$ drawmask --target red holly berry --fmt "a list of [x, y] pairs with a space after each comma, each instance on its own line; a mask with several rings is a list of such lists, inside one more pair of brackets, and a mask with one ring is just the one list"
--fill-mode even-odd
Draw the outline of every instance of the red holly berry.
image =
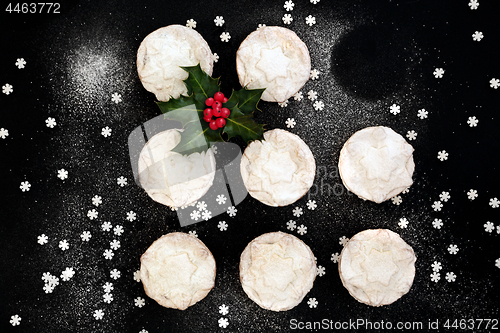
[[226, 122], [224, 118], [217, 118], [216, 121], [215, 121], [218, 128], [221, 128], [225, 126]]
[[[215, 130], [219, 129], [218, 128], [216, 121], [217, 120], [213, 120], [211, 121], [210, 121], [209, 125], [210, 129]], [[219, 119], [221, 119], [220, 117]]]
[[224, 118], [228, 118], [228, 117], [230, 114], [230, 110], [227, 108], [222, 108], [221, 111], [221, 117]]
[[214, 100], [217, 101], [222, 102], [224, 98], [224, 94], [221, 92], [216, 92], [214, 95]]
[[208, 106], [212, 106], [212, 105], [214, 102], [214, 98], [210, 97], [206, 99], [205, 104]]
[[214, 107], [212, 114], [212, 115], [216, 117], [220, 117], [221, 115], [221, 108], [219, 107]]
[[228, 100], [227, 96], [226, 98], [225, 96], [222, 102], [222, 103], [226, 103]]
[[207, 117], [211, 118], [213, 113], [212, 112], [214, 111], [210, 108], [206, 108], [204, 111], [204, 117]]
[[206, 115], [203, 119], [207, 122], [211, 122], [212, 118], [212, 116], [208, 117]]
[[215, 102], [214, 100], [212, 107], [214, 108], [218, 107], [220, 108], [222, 107], [222, 103], [220, 101], [216, 100]]

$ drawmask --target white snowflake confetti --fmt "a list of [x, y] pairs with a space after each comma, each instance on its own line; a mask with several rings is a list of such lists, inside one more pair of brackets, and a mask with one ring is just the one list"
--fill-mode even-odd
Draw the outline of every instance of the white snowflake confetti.
[[431, 281], [437, 283], [440, 279], [440, 273], [436, 272], [434, 272], [429, 276], [431, 277]]
[[20, 316], [16, 314], [16, 315], [11, 316], [11, 317], [10, 321], [9, 321], [12, 326], [15, 326], [20, 325], [21, 319], [21, 317]]
[[225, 204], [227, 199], [225, 195], [221, 194], [222, 195], [217, 195], [216, 202], [220, 205]]
[[31, 184], [27, 181], [23, 181], [25, 182], [21, 182], [20, 188], [23, 192], [28, 191], [30, 190]]
[[441, 228], [443, 225], [443, 223], [441, 219], [435, 218], [433, 222], [432, 223], [433, 227], [437, 229], [441, 229]]
[[225, 23], [225, 19], [224, 21], [223, 16], [216, 16], [216, 18], [214, 20], [215, 25], [221, 27]]
[[391, 114], [396, 115], [400, 113], [400, 106], [396, 104], [392, 104], [390, 107], [390, 113], [393, 113]]
[[37, 242], [41, 245], [43, 245], [47, 243], [48, 241], [48, 236], [47, 236], [44, 234], [41, 235], [37, 237], [38, 241]]
[[303, 235], [307, 233], [307, 227], [303, 225], [299, 225], [301, 226], [297, 227], [297, 233], [301, 235]]
[[324, 102], [322, 101], [315, 101], [313, 104], [314, 109], [318, 111], [322, 111], [324, 108]]
[[416, 139], [417, 135], [417, 133], [413, 130], [411, 130], [407, 132], [406, 137], [411, 141]]
[[84, 241], [89, 241], [91, 237], [91, 235], [90, 231], [84, 231], [80, 236], [83, 242]]
[[90, 220], [96, 219], [98, 216], [98, 212], [94, 209], [87, 211], [87, 218], [88, 216]]
[[315, 200], [308, 200], [308, 203], [307, 201], [306, 205], [309, 210], [313, 210], [318, 207], [317, 206], [317, 205]]
[[104, 315], [104, 311], [101, 309], [94, 311], [94, 315], [92, 316], [94, 316], [96, 320], [100, 320], [103, 319]]
[[102, 205], [102, 197], [101, 197], [97, 195], [95, 195], [92, 199], [92, 204], [98, 207], [101, 203]]
[[113, 258], [114, 254], [114, 252], [112, 250], [108, 249], [106, 249], [103, 254], [103, 255], [105, 259], [110, 260]]
[[8, 95], [13, 92], [13, 86], [9, 84], [4, 84], [6, 85], [2, 86], [2, 92], [7, 95]]
[[278, 105], [283, 108], [287, 107], [288, 105], [288, 100], [283, 101], [285, 102], [279, 102]]
[[44, 292], [47, 293], [52, 293], [55, 287], [54, 285], [46, 284], [45, 284], [43, 288]]
[[451, 244], [450, 246], [449, 244], [448, 251], [451, 255], [452, 254], [456, 255], [458, 253], [459, 249], [457, 245]]
[[219, 56], [217, 53], [213, 53], [212, 56], [213, 61], [216, 63], [217, 63], [220, 57]]
[[294, 100], [297, 101], [301, 101], [303, 99], [303, 95], [301, 91], [297, 92], [297, 93], [293, 95]]
[[206, 210], [202, 212], [202, 220], [203, 218], [206, 222], [207, 221], [211, 218], [212, 218], [212, 214], [211, 211], [208, 211]]
[[198, 238], [198, 235], [196, 231], [189, 231], [189, 234], [190, 236]]
[[68, 248], [69, 250], [69, 244], [67, 240], [63, 240], [59, 242], [59, 248], [63, 251], [67, 250]]
[[187, 19], [186, 26], [187, 27], [193, 29], [195, 29], [197, 24], [197, 22], [193, 19], [189, 19], [188, 21]]
[[451, 198], [450, 193], [446, 191], [443, 191], [439, 196], [441, 201], [446, 202]]
[[343, 246], [345, 246], [349, 240], [350, 239], [344, 236], [341, 236], [343, 237], [339, 238], [339, 244]]
[[145, 304], [145, 299], [141, 297], [138, 297], [134, 299], [134, 303], [136, 307], [142, 308]]
[[114, 299], [113, 300], [113, 295], [109, 293], [105, 293], [103, 296], [103, 301], [106, 303], [110, 304]]
[[496, 267], [500, 268], [500, 258], [496, 259], [495, 263]]
[[500, 200], [497, 199], [499, 198], [494, 197], [496, 198], [491, 198], [489, 202], [489, 205], [493, 208], [498, 208], [500, 205]]
[[58, 173], [57, 177], [61, 179], [62, 180], [64, 180], [68, 178], [68, 171], [64, 169], [61, 169], [57, 171]]
[[127, 185], [127, 178], [126, 178], [122, 176], [119, 176], [121, 177], [117, 178], [117, 184], [121, 186], [121, 187], [125, 187], [123, 186]]
[[54, 128], [57, 124], [54, 118], [50, 117], [45, 120], [46, 124], [46, 126], [50, 128]]
[[315, 91], [311, 90], [307, 93], [308, 99], [310, 99], [312, 101], [316, 100], [318, 96], [317, 97], [317, 92]]
[[490, 87], [496, 89], [498, 89], [500, 86], [500, 80], [495, 78], [493, 78], [488, 82], [490, 83]]
[[115, 93], [113, 93], [111, 97], [112, 102], [116, 103], [117, 104], [121, 102], [122, 101], [122, 97], [121, 94]]
[[326, 274], [325, 267], [324, 267], [320, 265], [317, 268], [317, 275], [321, 277], [325, 275]]
[[224, 304], [223, 303], [220, 307], [219, 305], [219, 313], [223, 315], [227, 315], [229, 312], [229, 307]]
[[295, 4], [290, 0], [286, 1], [285, 2], [284, 7], [286, 10], [287, 11], [292, 11], [294, 7]]
[[424, 119], [428, 117], [428, 111], [425, 110], [425, 109], [421, 109], [417, 111], [417, 115], [420, 119]]
[[439, 150], [437, 158], [441, 161], [444, 161], [448, 159], [449, 154], [444, 150], [440, 151]]
[[222, 231], [226, 231], [228, 226], [228, 225], [225, 221], [221, 221], [219, 222], [217, 227]]
[[489, 221], [487, 222], [483, 225], [485, 229], [486, 232], [491, 233], [495, 228], [494, 224], [491, 222]]
[[293, 19], [291, 14], [284, 14], [284, 16], [282, 18], [283, 23], [288, 25], [292, 23]]
[[442, 268], [442, 264], [440, 262], [434, 261], [435, 262], [431, 265], [434, 272], [439, 272]]
[[292, 211], [293, 215], [296, 217], [300, 217], [303, 213], [303, 209], [299, 207], [295, 207]]
[[227, 213], [230, 217], [234, 217], [236, 215], [237, 209], [236, 210], [235, 206], [230, 206], [229, 208], [228, 206]]
[[407, 228], [407, 227], [409, 223], [409, 221], [405, 218], [401, 218], [398, 224], [400, 227], [400, 228], [404, 229], [402, 228]]
[[441, 210], [443, 206], [442, 202], [440, 201], [435, 201], [432, 206], [432, 207], [434, 210], [435, 211], [441, 211]]
[[101, 136], [102, 134], [105, 138], [111, 136], [112, 129], [107, 126], [103, 128], [102, 127]]
[[445, 279], [449, 282], [455, 282], [457, 276], [452, 272], [447, 272], [445, 276]]
[[402, 202], [402, 197], [399, 195], [395, 196], [391, 198], [392, 203], [396, 205], [400, 205]]
[[215, 156], [217, 153], [217, 148], [218, 150], [217, 146], [214, 145], [210, 147], [210, 148]]
[[230, 32], [223, 32], [220, 36], [221, 41], [224, 42], [229, 42], [229, 41], [231, 37], [229, 33]]
[[484, 37], [483, 33], [479, 31], [475, 31], [474, 35], [473, 33], [472, 35], [473, 41], [477, 41], [477, 42], [481, 41]]
[[197, 209], [200, 209], [198, 210], [202, 211], [206, 210], [207, 206], [208, 205], [204, 202], [206, 201], [200, 201], [202, 202], [198, 202], [196, 205]]
[[4, 139], [8, 136], [9, 136], [9, 133], [7, 129], [1, 128], [0, 129], [0, 136], [3, 140]]
[[116, 250], [120, 248], [121, 246], [120, 241], [116, 240], [112, 240], [114, 241], [110, 242], [110, 248], [114, 250]]
[[340, 258], [340, 254], [337, 252], [338, 253], [333, 253], [331, 256], [331, 261], [334, 263], [338, 263]]
[[133, 277], [134, 281], [139, 282], [141, 281], [141, 275], [140, 270], [137, 270], [133, 272]]
[[128, 211], [130, 212], [127, 212], [127, 216], [126, 218], [127, 220], [132, 222], [132, 221], [136, 220], [137, 216], [136, 218], [136, 213], [132, 211]]
[[111, 230], [112, 226], [110, 222], [104, 222], [101, 227], [103, 231], [106, 231], [107, 232]]
[[310, 79], [314, 81], [315, 80], [319, 78], [320, 71], [316, 69], [312, 69], [314, 70], [311, 70], [310, 75]]
[[197, 220], [201, 217], [201, 213], [197, 210], [194, 210], [194, 211], [190, 213], [190, 216], [192, 220], [199, 221]]
[[478, 0], [470, 0], [469, 4], [468, 4], [471, 10], [477, 10], [477, 9], [479, 5]]
[[310, 308], [316, 308], [318, 304], [318, 300], [317, 302], [316, 298], [309, 298], [308, 302], [307, 303]]
[[109, 293], [113, 290], [114, 290], [113, 284], [109, 282], [106, 282], [103, 286], [103, 288], [105, 292], [105, 293]]
[[118, 236], [120, 236], [124, 231], [123, 227], [119, 225], [118, 225], [112, 230], [114, 230], [114, 234]]
[[64, 271], [63, 270], [60, 277], [62, 280], [63, 281], [68, 281], [73, 277], [75, 273], [74, 269], [70, 267], [66, 267]]
[[221, 317], [218, 321], [219, 327], [226, 328], [229, 324], [228, 319]]
[[116, 269], [114, 269], [110, 271], [110, 276], [111, 278], [116, 280], [117, 279], [121, 277], [121, 272]]
[[24, 58], [18, 58], [16, 61], [15, 66], [19, 68], [17, 69], [24, 69], [26, 64], [26, 60], [25, 62]]
[[310, 0], [310, 3], [314, 4], [314, 5], [320, 2], [320, 0]]
[[291, 230], [292, 231], [296, 229], [296, 222], [292, 220], [290, 220], [286, 223], [287, 225], [287, 229]]
[[285, 122], [285, 123], [287, 126], [287, 128], [294, 128], [294, 127], [296, 124], [295, 120], [293, 119], [295, 118], [288, 118]]
[[305, 20], [306, 24], [310, 25], [308, 26], [314, 26], [312, 25], [316, 24], [316, 18], [311, 15], [310, 15], [308, 16], [307, 16]]
[[478, 196], [477, 190], [471, 189], [467, 192], [468, 199], [471, 200], [475, 200]]
[[436, 68], [433, 73], [434, 77], [437, 78], [442, 78], [444, 74], [444, 72], [445, 72], [443, 68]]
[[468, 118], [467, 123], [468, 123], [470, 127], [477, 127], [479, 120], [474, 116]]

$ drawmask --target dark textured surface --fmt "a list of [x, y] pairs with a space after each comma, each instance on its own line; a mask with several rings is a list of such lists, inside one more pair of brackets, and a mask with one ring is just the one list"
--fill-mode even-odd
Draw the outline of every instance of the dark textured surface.
[[[0, 273], [0, 332], [11, 332], [186, 332], [287, 332], [290, 320], [319, 321], [325, 318], [337, 321], [364, 319], [375, 321], [427, 321], [439, 319], [499, 318], [498, 300], [500, 273], [494, 262], [500, 255], [500, 233], [487, 233], [482, 225], [489, 221], [500, 226], [499, 209], [488, 205], [491, 198], [500, 197], [498, 170], [500, 89], [490, 88], [489, 80], [500, 77], [498, 55], [499, 30], [494, 1], [481, 0], [477, 10], [471, 10], [467, 1], [322, 1], [314, 5], [305, 0], [295, 0], [294, 11], [286, 12], [283, 1], [209, 1], [109, 2], [79, 1], [61, 5], [61, 14], [8, 14], [1, 8], [0, 85], [11, 84], [14, 92], [0, 95], [0, 127], [10, 131], [6, 139], [0, 139], [1, 179], [0, 256], [3, 264]], [[286, 118], [294, 118], [298, 125], [288, 130], [301, 136], [316, 157], [317, 177], [310, 193], [289, 207], [269, 208], [248, 196], [237, 208], [234, 218], [226, 214], [180, 229], [175, 212], [152, 201], [143, 190], [134, 184], [127, 143], [128, 136], [136, 127], [159, 114], [153, 95], [144, 90], [136, 74], [135, 53], [142, 39], [153, 30], [169, 24], [185, 24], [191, 18], [197, 22], [197, 29], [220, 57], [213, 74], [220, 77], [224, 94], [239, 86], [235, 68], [235, 53], [242, 40], [261, 23], [284, 26], [281, 17], [289, 12], [294, 20], [290, 26], [309, 47], [313, 68], [320, 70], [319, 78], [304, 85], [302, 102], [290, 99], [286, 108], [262, 101], [256, 118], [268, 128], [286, 128]], [[238, 281], [239, 256], [248, 242], [264, 232], [289, 231], [308, 244], [327, 273], [317, 277], [315, 285], [300, 305], [284, 314], [262, 310], [245, 295]], [[392, 305], [375, 309], [356, 302], [343, 287], [330, 255], [341, 252], [339, 238], [370, 228], [388, 228], [398, 233], [417, 252], [416, 275], [411, 292]], [[413, 142], [416, 167], [413, 186], [397, 206], [390, 201], [379, 205], [361, 200], [345, 192], [336, 169], [341, 146], [357, 129], [382, 124], [405, 136], [411, 129], [419, 134]], [[194, 231], [213, 253], [217, 263], [216, 286], [204, 300], [182, 312], [161, 307], [145, 295], [141, 285], [132, 278], [139, 265], [139, 257], [155, 239], [170, 231]], [[43, 292], [42, 273], [49, 272], [57, 276], [68, 266], [76, 271], [70, 281], [61, 281], [51, 294]], [[121, 237], [100, 229], [105, 221], [125, 227]], [[122, 242], [111, 261], [102, 255], [114, 238]], [[440, 211], [434, 211], [432, 205], [444, 190], [452, 195]], [[287, 229], [286, 222], [292, 219], [308, 228], [305, 236]], [[306, 93], [314, 89], [326, 108], [316, 111]], [[434, 260], [442, 263], [441, 278], [436, 284], [430, 280]], [[113, 300], [109, 305], [103, 301], [104, 283], [113, 282]], [[224, 30], [232, 34], [229, 43], [222, 43], [218, 37]], [[447, 161], [439, 161], [436, 154], [443, 149], [450, 153]], [[432, 74], [435, 68], [445, 68], [444, 78], [437, 79]], [[479, 119], [478, 127], [469, 127], [466, 120], [473, 115]], [[136, 297], [146, 298], [146, 305], [140, 309], [133, 304]], [[479, 42], [472, 41], [474, 31], [483, 31], [485, 38]], [[51, 129], [44, 124], [47, 117], [54, 117], [58, 125]], [[8, 321], [16, 314], [22, 318], [20, 325], [13, 327]], [[218, 14], [224, 17], [225, 25], [217, 28], [213, 21]], [[109, 138], [102, 137], [100, 130], [108, 125], [113, 131]], [[56, 174], [62, 167], [70, 173], [64, 182]], [[470, 188], [478, 191], [478, 198], [472, 201], [466, 197]], [[397, 224], [403, 216], [409, 220], [408, 228], [402, 230]], [[27, 61], [25, 69], [18, 69], [14, 64], [19, 57]], [[317, 17], [312, 28], [304, 23], [308, 14]], [[449, 244], [456, 244], [460, 251], [454, 256], [447, 251]], [[432, 226], [433, 219], [440, 218], [445, 225], [439, 230]], [[400, 105], [401, 113], [394, 115], [388, 111], [392, 104]], [[110, 279], [110, 271], [115, 268], [121, 271], [120, 279]], [[32, 189], [23, 193], [18, 186], [28, 180]], [[64, 252], [57, 245], [65, 238], [71, 244]], [[430, 113], [426, 120], [416, 116], [422, 107]], [[117, 104], [111, 101], [112, 93], [121, 93], [122, 101]], [[119, 176], [128, 178], [128, 185], [121, 187], [116, 183]], [[85, 243], [79, 235], [89, 230], [93, 237]], [[38, 235], [48, 235], [48, 244], [37, 244]], [[455, 272], [456, 282], [446, 281], [445, 272]], [[99, 308], [106, 313], [101, 321], [92, 316]], [[90, 220], [86, 213], [96, 208], [99, 218]], [[95, 195], [101, 196], [103, 203], [97, 207], [91, 203]], [[316, 210], [307, 209], [308, 198], [317, 201]], [[227, 316], [218, 312], [222, 303], [230, 307]], [[228, 318], [228, 328], [219, 328], [218, 319]], [[227, 221], [228, 231], [219, 231], [218, 221]], [[129, 210], [137, 213], [136, 221], [126, 221]], [[292, 215], [295, 206], [305, 211], [299, 218]], [[307, 299], [317, 298], [317, 308], [309, 308]]]

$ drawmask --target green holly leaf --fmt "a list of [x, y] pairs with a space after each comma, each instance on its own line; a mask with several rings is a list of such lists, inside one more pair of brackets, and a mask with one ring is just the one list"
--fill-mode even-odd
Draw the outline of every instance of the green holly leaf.
[[194, 100], [193, 96], [181, 96], [176, 99], [171, 99], [166, 102], [156, 102], [159, 107], [161, 112], [165, 114], [165, 118], [181, 122], [183, 127], [190, 122], [203, 118], [203, 113], [204, 109], [200, 108], [199, 104]]
[[189, 73], [188, 78], [184, 82], [186, 86], [188, 91], [188, 95], [193, 96], [194, 99], [203, 106], [206, 99], [213, 96], [216, 92], [220, 91], [220, 86], [218, 78], [213, 78], [201, 69], [200, 63], [195, 66], [187, 67], [180, 67]]
[[232, 137], [239, 136], [246, 142], [263, 139], [264, 125], [255, 123], [253, 119], [253, 114], [245, 114], [235, 107], [231, 111], [230, 116], [226, 120], [226, 124], [223, 129], [223, 133], [227, 133], [229, 139]]
[[259, 110], [257, 105], [265, 89], [254, 89], [250, 90], [245, 87], [237, 91], [233, 90], [232, 94], [226, 103], [223, 105], [231, 110], [236, 107], [244, 114], [251, 114], [254, 110]]
[[197, 152], [202, 152], [207, 150], [210, 143], [223, 141], [220, 129], [216, 131], [211, 130], [206, 122], [190, 122], [184, 127], [184, 131], [181, 134], [181, 140], [179, 143], [172, 151], [177, 152], [184, 155], [188, 155]]

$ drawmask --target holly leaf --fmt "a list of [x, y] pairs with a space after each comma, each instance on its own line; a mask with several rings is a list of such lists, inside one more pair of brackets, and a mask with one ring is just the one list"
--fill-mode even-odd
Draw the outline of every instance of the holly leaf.
[[200, 108], [199, 104], [194, 100], [193, 96], [181, 96], [176, 99], [171, 99], [166, 102], [156, 102], [162, 113], [164, 113], [166, 119], [174, 120], [181, 122], [183, 127], [188, 123], [193, 121], [199, 119], [203, 118], [203, 110], [205, 109]]
[[232, 137], [239, 136], [246, 142], [263, 139], [264, 125], [262, 124], [257, 124], [253, 119], [253, 114], [245, 114], [235, 107], [231, 111], [230, 116], [226, 120], [226, 124], [223, 129], [223, 133], [227, 133], [229, 139]]
[[177, 146], [172, 149], [172, 151], [185, 155], [191, 154], [195, 152], [202, 152], [207, 150], [210, 143], [223, 141], [221, 134], [221, 130], [214, 131], [210, 129], [207, 123], [199, 122], [189, 122], [184, 128], [184, 130], [181, 134], [181, 140]]
[[223, 105], [231, 110], [236, 107], [244, 114], [251, 114], [253, 111], [258, 110], [260, 111], [257, 106], [260, 99], [265, 89], [247, 89], [246, 87], [237, 91], [233, 90], [232, 94], [226, 103]]
[[220, 91], [220, 86], [218, 78], [213, 78], [201, 69], [200, 63], [195, 66], [187, 67], [180, 67], [189, 73], [188, 78], [184, 80], [186, 86], [188, 91], [188, 95], [190, 95], [199, 103], [203, 106], [206, 99], [213, 96], [216, 92]]

